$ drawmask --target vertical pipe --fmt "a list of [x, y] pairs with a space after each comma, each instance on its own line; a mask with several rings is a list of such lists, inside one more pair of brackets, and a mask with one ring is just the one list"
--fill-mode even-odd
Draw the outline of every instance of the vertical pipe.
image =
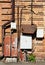
[[20, 12], [20, 27], [21, 29], [22, 17], [22, 13], [23, 7]]
[[[33, 25], [33, 0], [31, 0], [31, 25]], [[33, 39], [32, 41], [32, 55], [34, 51], [33, 48]]]
[[6, 28], [2, 27], [2, 47], [3, 57], [4, 55], [4, 43], [5, 33], [5, 29]]
[[[21, 29], [22, 17], [22, 13], [23, 15], [22, 11], [25, 7], [26, 9], [26, 6], [24, 6], [21, 8], [20, 15], [20, 27]], [[20, 31], [20, 33], [21, 33], [21, 32]]]
[[12, 22], [16, 21], [15, 20], [15, 0], [11, 0], [12, 2]]
[[[15, 22], [15, 0], [11, 0], [12, 2], [12, 22]], [[13, 57], [11, 56], [12, 48], [12, 31], [11, 29], [10, 36], [10, 57]]]
[[10, 56], [11, 58], [11, 54], [12, 42], [12, 34], [10, 30]]
[[[19, 45], [19, 7], [17, 7], [17, 26], [18, 38], [18, 43]], [[17, 44], [17, 49], [18, 47], [18, 46]]]
[[32, 13], [33, 9], [33, 0], [31, 0], [31, 25], [33, 25], [33, 11]]
[[2, 27], [2, 34], [3, 32], [2, 37], [2, 47], [3, 57], [4, 55], [4, 29]]
[[[19, 55], [20, 50], [20, 38], [21, 28], [22, 16], [22, 11], [24, 7], [21, 8], [20, 15], [20, 20], [19, 17], [19, 5], [17, 8], [17, 22], [18, 28], [17, 26], [18, 37], [18, 41], [17, 45], [18, 51], [18, 60], [19, 58], [20, 53]], [[20, 24], [19, 25], [19, 23], [20, 23]]]
[[19, 33], [19, 6], [17, 6], [17, 28], [18, 38], [17, 43], [18, 55], [18, 59], [19, 57], [19, 38], [20, 40]]

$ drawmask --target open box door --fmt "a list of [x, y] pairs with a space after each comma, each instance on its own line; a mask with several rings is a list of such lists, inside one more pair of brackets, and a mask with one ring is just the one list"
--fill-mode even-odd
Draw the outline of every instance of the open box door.
[[12, 39], [10, 36], [5, 36], [4, 43], [4, 56], [7, 57], [17, 57], [17, 38], [16, 37], [17, 33], [14, 34], [16, 35], [12, 35]]

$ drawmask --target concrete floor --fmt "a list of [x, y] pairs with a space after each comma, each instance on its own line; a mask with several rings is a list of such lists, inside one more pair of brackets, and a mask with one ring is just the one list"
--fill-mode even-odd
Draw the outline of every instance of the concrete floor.
[[0, 65], [45, 65], [45, 62], [41, 62], [31, 63], [21, 62], [23, 63], [19, 62], [21, 63], [6, 63], [0, 62]]

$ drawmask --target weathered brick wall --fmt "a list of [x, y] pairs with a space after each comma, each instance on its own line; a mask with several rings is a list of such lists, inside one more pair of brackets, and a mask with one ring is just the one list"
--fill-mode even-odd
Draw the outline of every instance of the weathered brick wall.
[[[45, 1], [43, 0], [42, 1], [44, 2], [39, 2], [39, 1], [40, 0], [36, 0], [35, 1], [34, 3], [33, 1], [33, 5], [37, 5], [33, 7], [33, 10], [36, 14], [33, 14], [33, 23], [37, 25], [37, 27], [44, 27], [45, 30], [45, 15], [44, 17], [45, 13], [45, 6], [41, 6], [45, 4]], [[12, 3], [10, 1], [12, 0], [0, 0], [0, 25], [2, 25], [12, 19], [12, 8], [11, 7]], [[45, 31], [44, 33], [44, 40], [42, 40], [41, 44], [37, 44], [36, 42], [37, 42], [36, 38], [34, 41], [35, 45], [34, 43], [34, 48], [35, 52], [34, 53], [35, 55], [41, 57], [39, 56], [44, 57], [45, 57]], [[21, 2], [21, 0], [17, 0], [15, 3], [15, 5], [17, 5], [15, 9], [15, 21], [17, 24], [17, 6], [20, 6], [18, 7], [22, 6], [26, 6], [31, 4], [31, 2], [27, 1], [29, 2]], [[31, 13], [29, 14], [23, 14], [23, 16], [25, 19], [25, 21], [23, 20], [22, 24], [31, 24]], [[5, 32], [10, 32], [10, 28], [9, 28], [5, 30], [7, 31]], [[30, 8], [27, 7], [27, 8], [30, 12]], [[21, 10], [21, 9], [20, 7], [19, 10], [19, 14]], [[0, 34], [2, 32], [0, 28]], [[4, 2], [2, 1], [6, 1], [6, 3]], [[37, 13], [39, 15], [36, 15]], [[20, 19], [20, 14], [19, 17]], [[2, 36], [0, 37], [1, 38], [2, 38]], [[35, 2], [37, 1], [38, 1], [38, 2]], [[29, 19], [30, 19], [30, 20], [29, 21]], [[1, 40], [2, 40], [3, 39], [1, 39]], [[38, 40], [38, 42], [39, 42], [39, 41]]]

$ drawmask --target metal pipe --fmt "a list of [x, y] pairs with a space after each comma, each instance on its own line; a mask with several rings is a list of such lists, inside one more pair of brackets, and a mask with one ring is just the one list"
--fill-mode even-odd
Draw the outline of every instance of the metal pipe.
[[33, 9], [33, 0], [31, 0], [31, 25], [33, 25], [33, 11], [32, 13]]
[[[20, 40], [19, 33], [19, 6], [17, 6], [17, 31], [18, 35], [16, 36], [18, 36], [17, 41], [17, 46], [18, 54], [17, 59], [19, 58], [19, 38]], [[18, 61], [19, 60], [17, 60], [17, 61]]]
[[12, 2], [12, 22], [16, 21], [15, 20], [15, 0], [11, 0]]

